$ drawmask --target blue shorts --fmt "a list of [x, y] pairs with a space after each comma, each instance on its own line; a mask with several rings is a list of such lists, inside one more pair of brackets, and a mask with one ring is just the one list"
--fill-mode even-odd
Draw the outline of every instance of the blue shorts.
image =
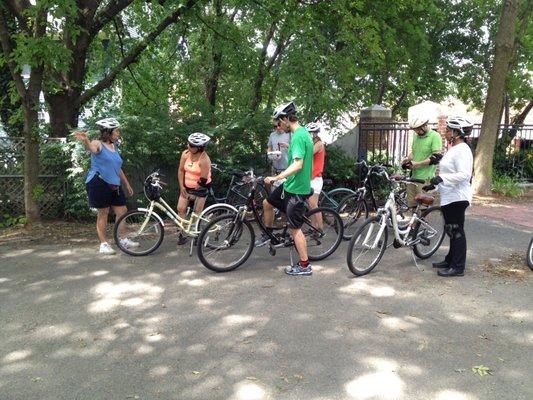
[[119, 185], [116, 190], [111, 188], [111, 186], [97, 175], [90, 180], [90, 181], [86, 183], [86, 188], [89, 200], [89, 204], [91, 208], [108, 208], [112, 206], [126, 206], [126, 200], [124, 190]]

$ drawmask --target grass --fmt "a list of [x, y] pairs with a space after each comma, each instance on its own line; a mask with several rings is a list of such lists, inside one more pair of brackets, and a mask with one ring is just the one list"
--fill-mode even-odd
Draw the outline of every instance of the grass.
[[516, 178], [506, 175], [500, 174], [496, 174], [493, 176], [492, 187], [492, 191], [501, 195], [514, 198], [521, 196], [524, 192], [523, 189], [519, 186], [519, 182]]

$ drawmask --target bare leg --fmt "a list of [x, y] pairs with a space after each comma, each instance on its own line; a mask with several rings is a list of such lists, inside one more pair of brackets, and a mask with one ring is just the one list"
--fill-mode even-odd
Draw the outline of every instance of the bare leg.
[[96, 226], [98, 237], [101, 243], [103, 243], [107, 242], [106, 237], [106, 230], [108, 218], [109, 210], [109, 208], [98, 208]]
[[292, 236], [297, 250], [301, 261], [308, 261], [307, 247], [305, 235], [303, 233], [301, 229], [290, 229], [290, 232]]
[[184, 196], [180, 194], [180, 196], [178, 200], [177, 210], [178, 214], [181, 218], [185, 218], [186, 217], [187, 207], [189, 202], [189, 198], [188, 196]]
[[265, 199], [264, 201], [263, 199], [263, 221], [266, 227], [269, 228], [273, 227], [274, 223], [274, 210], [272, 205]]
[[[317, 213], [312, 216], [314, 228], [323, 229], [323, 225], [322, 214], [321, 213]], [[313, 194], [308, 200], [309, 205], [310, 209], [311, 210], [318, 207], [319, 194]]]
[[194, 212], [198, 215], [203, 211], [206, 201], [207, 198], [205, 197], [196, 197], [195, 202], [194, 208]]
[[[115, 221], [128, 211], [126, 206], [112, 206], [112, 209], [115, 215]], [[119, 232], [121, 235], [121, 237], [124, 233], [124, 224], [121, 223], [121, 226], [119, 226]]]

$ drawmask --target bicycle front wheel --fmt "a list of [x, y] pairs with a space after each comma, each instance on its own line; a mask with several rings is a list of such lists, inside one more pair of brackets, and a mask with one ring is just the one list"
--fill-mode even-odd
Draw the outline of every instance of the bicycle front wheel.
[[343, 238], [346, 240], [350, 240], [361, 225], [368, 217], [368, 208], [365, 200], [360, 198], [359, 194], [355, 194], [346, 197], [339, 205], [338, 212], [343, 222], [344, 230]]
[[527, 249], [527, 264], [529, 268], [533, 271], [533, 238], [532, 238], [529, 243], [529, 247]]
[[428, 208], [428, 209], [423, 212], [418, 226], [417, 237], [421, 239], [421, 242], [413, 246], [413, 251], [416, 256], [421, 259], [426, 259], [432, 256], [439, 248], [443, 241], [445, 235], [444, 226], [444, 219], [441, 208], [438, 206]]
[[343, 235], [343, 226], [342, 221], [337, 212], [329, 208], [324, 207], [320, 207], [309, 211], [306, 215], [302, 229], [306, 238], [308, 256], [309, 260], [315, 261], [324, 259], [333, 253], [341, 243]]
[[353, 236], [348, 245], [347, 262], [349, 270], [355, 275], [360, 276], [367, 274], [379, 263], [386, 249], [388, 234], [387, 228], [381, 230], [381, 220], [379, 216], [375, 218], [367, 219], [365, 222]]
[[227, 214], [215, 218], [205, 225], [198, 238], [197, 253], [200, 260], [205, 267], [216, 272], [227, 272], [236, 269], [246, 261], [250, 255], [254, 246], [255, 236], [251, 223], [245, 220], [240, 220], [239, 216]]
[[150, 254], [159, 247], [164, 237], [164, 226], [154, 213], [150, 213], [146, 211], [133, 210], [126, 213], [116, 220], [113, 230], [113, 234], [116, 245], [119, 249], [127, 254], [134, 256], [141, 256]]

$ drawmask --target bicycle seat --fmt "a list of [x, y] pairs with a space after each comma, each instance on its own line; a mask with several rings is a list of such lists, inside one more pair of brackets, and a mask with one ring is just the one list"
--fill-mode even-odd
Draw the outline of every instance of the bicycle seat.
[[435, 199], [433, 196], [422, 194], [417, 194], [415, 197], [415, 201], [419, 204], [423, 204], [429, 206], [433, 204]]
[[323, 185], [328, 186], [332, 185], [333, 183], [332, 179], [323, 179]]

